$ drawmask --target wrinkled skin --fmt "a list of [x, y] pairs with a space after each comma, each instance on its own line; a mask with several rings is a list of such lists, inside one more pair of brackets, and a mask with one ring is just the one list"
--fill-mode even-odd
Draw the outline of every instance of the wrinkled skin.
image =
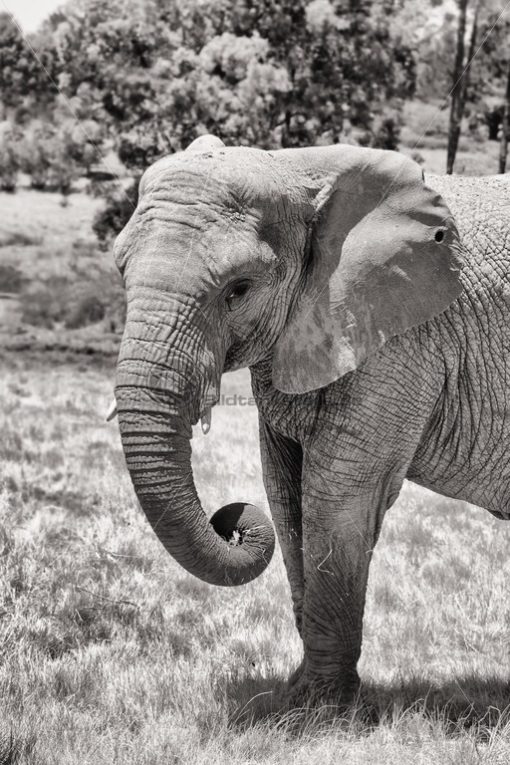
[[[381, 335], [365, 333], [363, 343], [340, 328], [354, 354], [315, 374], [311, 352], [293, 378], [286, 333], [310, 270], [306, 264], [308, 233], [315, 223], [313, 194], [285, 166], [274, 169], [262, 152], [229, 149], [216, 161], [222, 145], [202, 140], [187, 156], [157, 164], [144, 179], [139, 209], [117, 242], [116, 255], [128, 292], [128, 319], [118, 367], [116, 393], [124, 451], [138, 497], [160, 540], [182, 565], [205, 580], [217, 584], [241, 583], [260, 573], [267, 539], [232, 549], [206, 523], [193, 484], [189, 458], [190, 427], [218, 397], [221, 371], [249, 365], [258, 408], [264, 481], [291, 588], [297, 627], [303, 641], [304, 659], [291, 681], [291, 698], [347, 702], [359, 686], [356, 665], [360, 654], [363, 611], [370, 558], [387, 508], [394, 502], [406, 477], [437, 492], [480, 505], [501, 518], [510, 518], [509, 466], [506, 454], [510, 425], [507, 415], [510, 338], [509, 230], [506, 213], [510, 198], [510, 185], [505, 177], [475, 179], [429, 177], [426, 182], [442, 195], [456, 223], [461, 245], [451, 244], [463, 267], [437, 301], [442, 285], [418, 283], [417, 294], [426, 296], [413, 322], [414, 296], [406, 315]], [[275, 347], [287, 341], [281, 363]], [[437, 281], [447, 284], [450, 272]], [[412, 270], [406, 276], [411, 290]]]

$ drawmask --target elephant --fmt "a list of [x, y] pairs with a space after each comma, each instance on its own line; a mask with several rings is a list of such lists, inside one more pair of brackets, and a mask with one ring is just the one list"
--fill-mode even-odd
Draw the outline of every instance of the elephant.
[[208, 521], [195, 488], [191, 464], [191, 427], [200, 421], [207, 432], [223, 372], [249, 366], [258, 413], [263, 480], [289, 581], [296, 624], [303, 646], [303, 660], [288, 683], [288, 696], [295, 701], [322, 699], [348, 704], [358, 691], [363, 612], [370, 560], [386, 510], [394, 503], [406, 478], [443, 495], [478, 504], [503, 520], [510, 517], [510, 468], [507, 454], [510, 432], [508, 381], [510, 377], [509, 181], [505, 176], [480, 178], [426, 176], [417, 163], [397, 152], [346, 145], [274, 150], [226, 146], [219, 138], [204, 135], [185, 150], [159, 160], [143, 174], [137, 209], [115, 242], [114, 255], [127, 292], [127, 317], [116, 370], [115, 397], [124, 456], [140, 505], [165, 549], [187, 570], [211, 585], [240, 585], [261, 574], [271, 557], [274, 540], [271, 523], [260, 510], [246, 503], [229, 504]]

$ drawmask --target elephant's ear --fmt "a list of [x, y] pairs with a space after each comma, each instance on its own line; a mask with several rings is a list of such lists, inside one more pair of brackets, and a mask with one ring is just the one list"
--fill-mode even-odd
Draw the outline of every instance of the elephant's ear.
[[414, 162], [395, 152], [359, 148], [345, 145], [325, 148], [285, 150], [272, 154], [282, 165], [282, 171], [303, 183], [314, 210], [299, 296], [291, 310], [286, 325], [275, 346], [273, 358], [273, 384], [282, 392], [303, 393], [329, 384], [357, 366], [388, 339], [441, 313], [462, 291], [459, 276], [459, 237], [450, 213], [441, 197], [425, 185], [421, 168]]

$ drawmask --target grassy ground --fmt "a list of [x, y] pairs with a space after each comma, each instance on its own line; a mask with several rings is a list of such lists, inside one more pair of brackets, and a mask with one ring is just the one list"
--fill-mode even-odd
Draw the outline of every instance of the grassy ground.
[[[363, 695], [359, 710], [348, 719], [329, 724], [294, 714], [278, 717], [284, 680], [301, 657], [292, 619], [288, 589], [279, 554], [261, 578], [242, 589], [213, 588], [190, 577], [166, 556], [137, 507], [122, 459], [116, 424], [103, 422], [112, 390], [113, 370], [92, 361], [70, 364], [54, 359], [7, 354], [2, 360], [0, 439], [2, 478], [0, 498], [0, 636], [1, 664], [0, 763], [14, 745], [21, 753], [19, 762], [62, 765], [208, 763], [502, 763], [510, 761], [510, 726], [505, 708], [510, 701], [509, 634], [510, 529], [481, 510], [435, 496], [409, 485], [387, 517], [371, 571], [361, 667]], [[258, 456], [255, 407], [216, 407], [210, 435], [194, 434], [194, 461], [198, 486], [208, 513], [226, 502], [244, 498], [266, 506]], [[247, 391], [246, 373], [225, 378], [224, 392]]]
[[120, 278], [113, 263], [111, 252], [101, 252], [91, 228], [92, 218], [101, 202], [83, 193], [72, 194], [66, 206], [62, 206], [62, 197], [58, 194], [21, 189], [15, 194], [0, 193], [0, 346], [20, 349], [37, 347], [47, 349], [63, 347], [83, 351], [115, 352], [122, 328], [124, 309], [124, 296]]

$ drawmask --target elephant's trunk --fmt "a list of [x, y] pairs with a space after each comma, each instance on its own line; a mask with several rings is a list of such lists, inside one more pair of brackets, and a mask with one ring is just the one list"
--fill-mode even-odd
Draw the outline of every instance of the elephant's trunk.
[[[203, 510], [195, 487], [191, 465], [191, 424], [200, 413], [199, 393], [190, 386], [189, 377], [194, 359], [173, 353], [159, 363], [154, 357], [162, 346], [155, 323], [147, 330], [147, 314], [142, 322], [138, 319], [128, 321], [122, 345], [117, 373], [116, 396], [123, 450], [136, 493], [149, 522], [166, 549], [186, 570], [210, 584], [223, 585], [239, 585], [254, 579], [266, 568], [274, 548], [274, 534], [267, 518], [255, 507], [238, 503], [222, 508], [209, 523]], [[173, 347], [166, 336], [165, 347]], [[140, 327], [146, 327], [140, 337]]]

